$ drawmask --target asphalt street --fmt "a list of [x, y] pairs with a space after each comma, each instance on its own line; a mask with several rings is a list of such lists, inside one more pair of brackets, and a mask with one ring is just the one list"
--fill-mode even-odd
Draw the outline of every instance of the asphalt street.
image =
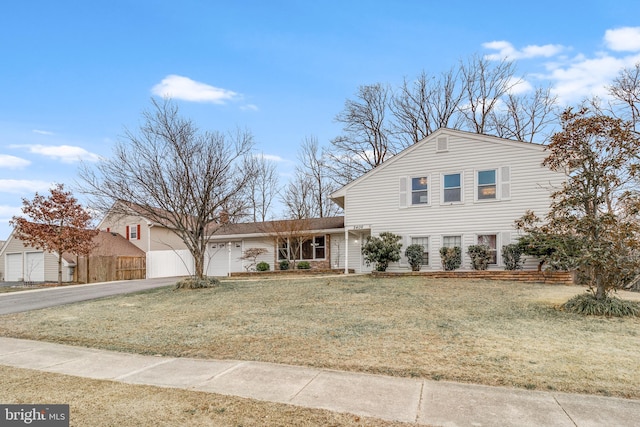
[[172, 285], [180, 279], [176, 277], [164, 278], [108, 282], [83, 285], [77, 285], [13, 292], [0, 294], [0, 315], [22, 312], [99, 298], [115, 295], [129, 293]]

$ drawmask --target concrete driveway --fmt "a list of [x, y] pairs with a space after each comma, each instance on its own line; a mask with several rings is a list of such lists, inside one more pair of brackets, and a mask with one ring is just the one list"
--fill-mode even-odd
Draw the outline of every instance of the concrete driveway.
[[0, 294], [0, 315], [27, 311], [105, 297], [113, 295], [123, 294], [172, 285], [178, 281], [180, 277], [163, 278], [123, 281], [98, 283], [31, 290]]

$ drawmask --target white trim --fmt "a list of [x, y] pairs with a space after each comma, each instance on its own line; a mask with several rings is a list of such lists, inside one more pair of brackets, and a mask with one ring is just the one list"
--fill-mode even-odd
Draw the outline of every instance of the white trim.
[[[459, 170], [461, 171], [443, 172], [440, 173], [440, 205], [459, 205], [464, 204], [464, 193], [465, 189], [464, 182], [464, 170]], [[460, 201], [450, 201], [448, 202], [444, 201], [445, 195], [444, 196], [445, 190], [445, 175], [454, 175], [456, 174], [460, 175]]]
[[[413, 207], [419, 207], [430, 206], [431, 204], [432, 181], [430, 172], [425, 174], [413, 175], [409, 177], [407, 181], [408, 185], [407, 194], [407, 202], [408, 206]], [[413, 203], [413, 179], [419, 179], [422, 178], [426, 178], [427, 182], [427, 190], [426, 188], [427, 195], [427, 199], [426, 203]], [[417, 190], [417, 192], [423, 191], [425, 190]]]
[[[500, 188], [499, 177], [499, 167], [488, 167], [484, 168], [478, 168], [474, 169], [474, 203], [489, 203], [501, 200], [499, 192]], [[488, 171], [494, 171], [495, 175], [495, 197], [493, 198], [480, 199], [478, 196], [479, 182], [479, 173]]]

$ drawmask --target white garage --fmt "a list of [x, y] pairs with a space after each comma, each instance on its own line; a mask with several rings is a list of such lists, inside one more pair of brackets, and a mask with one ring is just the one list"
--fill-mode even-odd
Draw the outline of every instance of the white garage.
[[42, 282], [45, 280], [44, 263], [44, 252], [27, 252], [25, 257], [24, 276], [24, 280], [28, 282]]
[[23, 280], [23, 272], [22, 268], [23, 264], [23, 253], [10, 253], [5, 255], [5, 280], [10, 282], [21, 281]]
[[5, 256], [5, 281], [11, 281], [42, 282], [45, 280], [44, 262], [44, 252], [26, 252], [24, 253], [7, 253]]
[[233, 241], [229, 242], [223, 242], [209, 243], [208, 252], [205, 258], [206, 276], [227, 276], [229, 272], [239, 272], [243, 271], [243, 264], [240, 258], [242, 255], [242, 241]]

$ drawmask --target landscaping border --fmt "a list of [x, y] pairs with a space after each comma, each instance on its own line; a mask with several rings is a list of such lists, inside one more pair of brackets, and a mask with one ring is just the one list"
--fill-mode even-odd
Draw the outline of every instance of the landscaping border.
[[538, 271], [524, 271], [520, 270], [516, 271], [498, 270], [483, 270], [481, 271], [429, 271], [407, 272], [371, 272], [374, 277], [418, 276], [434, 278], [482, 279], [487, 280], [515, 281], [520, 282], [540, 283], [566, 285], [576, 285], [575, 273], [571, 271], [556, 271], [552, 272]]

